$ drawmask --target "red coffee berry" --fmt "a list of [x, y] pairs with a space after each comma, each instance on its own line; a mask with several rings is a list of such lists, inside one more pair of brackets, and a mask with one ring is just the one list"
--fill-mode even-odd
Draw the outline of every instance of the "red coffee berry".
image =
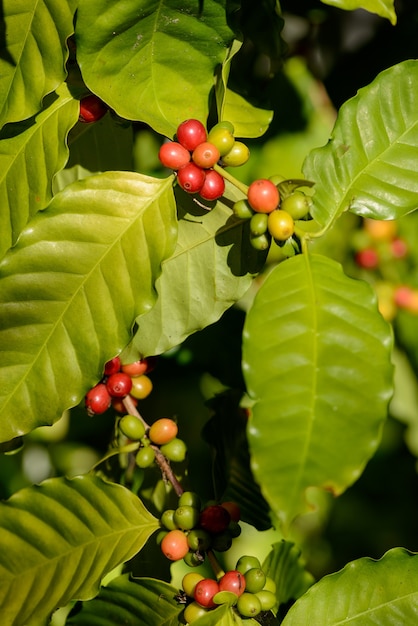
[[146, 373], [149, 367], [149, 363], [147, 359], [143, 359], [127, 364], [123, 364], [121, 367], [122, 372], [126, 373], [130, 376], [140, 376]]
[[214, 170], [208, 170], [203, 185], [199, 191], [199, 195], [204, 199], [209, 200], [215, 200], [222, 196], [225, 190], [225, 183], [223, 177], [219, 173]]
[[107, 112], [108, 108], [102, 100], [95, 95], [91, 94], [83, 98], [80, 102], [79, 121], [86, 123], [90, 123], [95, 122], [102, 118]]
[[267, 179], [258, 179], [249, 186], [247, 195], [248, 201], [254, 211], [262, 213], [270, 213], [278, 207], [280, 199], [280, 194], [275, 184], [271, 181]]
[[85, 406], [89, 414], [91, 415], [104, 413], [111, 405], [111, 398], [109, 393], [104, 383], [99, 383], [87, 392], [85, 399]]
[[230, 570], [219, 581], [219, 591], [229, 591], [239, 596], [245, 591], [246, 585], [246, 581], [244, 575], [238, 571], [234, 570]]
[[180, 168], [178, 172], [177, 178], [178, 182], [182, 189], [189, 193], [196, 193], [200, 191], [205, 181], [205, 171], [194, 163], [192, 161], [186, 165]]
[[201, 511], [199, 519], [199, 526], [210, 533], [216, 534], [225, 531], [231, 521], [231, 517], [228, 511], [222, 505], [211, 505], [206, 507]]
[[192, 154], [192, 159], [195, 164], [202, 168], [210, 168], [218, 162], [220, 158], [220, 152], [216, 146], [209, 142], [206, 141], [199, 144], [195, 149]]
[[176, 135], [179, 143], [185, 148], [191, 152], [201, 143], [206, 141], [207, 137], [206, 129], [200, 121], [195, 119], [187, 119], [178, 126]]
[[106, 383], [106, 387], [109, 393], [113, 397], [122, 398], [128, 395], [132, 388], [132, 382], [131, 377], [127, 374], [123, 372], [120, 372], [113, 374], [107, 379]]
[[374, 248], [365, 248], [365, 249], [358, 251], [355, 256], [356, 264], [365, 269], [373, 269], [379, 266], [379, 256], [377, 252]]
[[170, 560], [177, 561], [183, 558], [188, 553], [189, 549], [186, 533], [178, 529], [175, 529], [168, 532], [164, 537], [160, 545], [163, 554]]
[[241, 514], [240, 507], [235, 502], [231, 501], [229, 501], [221, 503], [221, 506], [227, 510], [230, 515], [232, 521], [236, 522], [240, 521]]
[[109, 376], [120, 371], [121, 367], [121, 363], [120, 358], [116, 356], [105, 364], [104, 373], [105, 376]]
[[175, 170], [179, 169], [190, 161], [190, 152], [178, 142], [171, 141], [163, 144], [160, 148], [158, 156], [161, 163], [165, 167]]
[[207, 578], [200, 581], [196, 584], [194, 592], [194, 600], [201, 606], [205, 608], [212, 608], [216, 605], [213, 601], [213, 597], [219, 592], [219, 586], [217, 582], [212, 579]]

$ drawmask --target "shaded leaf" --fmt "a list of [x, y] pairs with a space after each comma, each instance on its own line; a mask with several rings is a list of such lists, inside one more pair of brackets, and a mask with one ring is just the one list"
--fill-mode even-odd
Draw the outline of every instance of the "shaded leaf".
[[262, 567], [266, 574], [275, 581], [277, 589], [277, 600], [279, 604], [285, 604], [291, 600], [295, 600], [304, 594], [314, 581], [313, 576], [307, 572], [301, 559], [301, 551], [291, 542], [284, 540], [273, 545], [271, 551], [263, 563]]
[[154, 282], [159, 273], [162, 260], [171, 254], [176, 240], [176, 219], [171, 180], [159, 180], [128, 172], [112, 172], [91, 177], [71, 185], [55, 196], [47, 209], [37, 214], [22, 234], [17, 245], [7, 253], [0, 265], [0, 347], [2, 354], [0, 373], [0, 440], [7, 440], [41, 425], [49, 424], [59, 418], [64, 409], [76, 405], [85, 393], [102, 375], [104, 363], [121, 350], [129, 340], [131, 327], [136, 315], [150, 309], [154, 302]]
[[406, 61], [382, 72], [369, 86], [359, 90], [358, 94], [341, 107], [330, 141], [327, 145], [310, 153], [304, 163], [303, 170], [305, 176], [316, 183], [311, 213], [323, 229], [327, 229], [342, 212], [349, 210], [358, 215], [379, 219], [396, 219], [418, 208], [418, 185], [416, 176], [418, 139], [418, 110], [416, 104], [416, 95], [418, 88], [418, 61]]
[[199, 207], [188, 194], [178, 190], [177, 197], [179, 220], [178, 242], [175, 252], [163, 265], [163, 271], [156, 285], [159, 300], [151, 311], [137, 319], [137, 330], [132, 344], [133, 354], [153, 355], [161, 353], [179, 344], [189, 335], [218, 320], [224, 311], [242, 297], [249, 287], [254, 276], [261, 268], [265, 255], [256, 252], [249, 243], [248, 223], [233, 218], [230, 208], [237, 194], [229, 184], [225, 195], [210, 212]]
[[65, 64], [68, 54], [66, 40], [73, 32], [73, 17], [77, 4], [77, 0], [19, 0], [2, 0], [5, 40], [1, 42], [0, 67], [0, 74], [2, 78], [0, 94], [0, 127], [9, 122], [14, 122], [31, 117], [41, 109], [43, 97], [56, 89], [64, 80], [66, 75]]
[[145, 508], [139, 499], [121, 485], [107, 483], [95, 476], [84, 476], [72, 479], [54, 478], [19, 491], [4, 503], [0, 504], [0, 576], [2, 583], [0, 589], [0, 610], [4, 624], [24, 624], [28, 626], [36, 626], [57, 607], [66, 605], [69, 600], [76, 598], [89, 599], [97, 593], [101, 578], [119, 564], [134, 556], [158, 527], [158, 522]]
[[382, 17], [389, 19], [394, 26], [397, 20], [394, 5], [394, 0], [321, 0], [326, 4], [335, 6], [341, 9], [350, 10], [363, 9], [376, 14]]
[[67, 625], [88, 626], [113, 626], [117, 624], [123, 624], [127, 626], [137, 626], [141, 624], [148, 626], [179, 626], [179, 615], [184, 607], [174, 599], [179, 590], [164, 582], [149, 578], [129, 579], [128, 574], [116, 578], [100, 590], [100, 594], [92, 600], [76, 606], [66, 623]]
[[85, 82], [92, 91], [96, 93], [122, 117], [145, 122], [160, 133], [172, 137], [179, 123], [185, 119], [193, 117], [205, 122], [208, 114], [208, 94], [212, 88], [215, 68], [222, 63], [233, 35], [226, 22], [224, 0], [206, 0], [202, 4], [192, 0], [145, 0], [139, 8], [137, 0], [128, 0], [110, 3], [106, 0], [97, 0], [80, 4], [76, 27], [77, 45], [77, 56]]
[[38, 210], [44, 209], [52, 196], [52, 178], [66, 163], [68, 156], [66, 141], [68, 132], [77, 122], [79, 111], [79, 103], [73, 99], [64, 83], [56, 93], [50, 95], [45, 99], [43, 110], [35, 116], [23, 122], [7, 125], [0, 133], [0, 202], [2, 208], [0, 214], [0, 258], [14, 244], [23, 228]]
[[253, 471], [266, 499], [286, 528], [297, 515], [307, 511], [308, 488], [321, 487], [338, 495], [357, 479], [377, 447], [392, 390], [392, 366], [390, 361], [392, 342], [391, 329], [378, 312], [375, 294], [367, 283], [346, 277], [339, 264], [325, 257], [304, 254], [285, 261], [273, 270], [260, 289], [248, 314], [244, 330], [243, 369], [249, 393], [255, 400], [248, 432]]
[[380, 560], [362, 558], [348, 564], [339, 572], [326, 576], [307, 591], [291, 608], [283, 621], [283, 626], [335, 626], [342, 623], [357, 626], [374, 626], [379, 623], [387, 626], [416, 623], [418, 618], [418, 556], [402, 548], [390, 549]]

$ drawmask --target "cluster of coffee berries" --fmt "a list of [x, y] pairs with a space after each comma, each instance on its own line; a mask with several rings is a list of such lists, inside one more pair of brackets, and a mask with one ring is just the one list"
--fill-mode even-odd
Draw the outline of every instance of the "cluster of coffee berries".
[[202, 123], [195, 119], [187, 119], [178, 126], [176, 134], [176, 140], [164, 143], [159, 150], [159, 158], [163, 166], [173, 170], [177, 173], [177, 182], [184, 191], [193, 194], [197, 193], [205, 200], [216, 200], [223, 195], [225, 188], [224, 177], [213, 168], [216, 164], [235, 166], [245, 163], [249, 157], [249, 150], [242, 142], [236, 141], [233, 134], [235, 128], [228, 122], [219, 122], [208, 133]]
[[306, 219], [309, 213], [310, 205], [310, 198], [300, 190], [294, 190], [284, 197], [280, 191], [281, 183], [275, 184], [275, 176], [270, 179], [259, 179], [252, 182], [248, 189], [247, 198], [237, 201], [233, 207], [233, 211], [237, 218], [250, 220], [250, 243], [256, 250], [267, 250], [273, 238], [280, 246], [292, 238], [295, 230], [295, 220]]
[[209, 611], [222, 604], [229, 604], [242, 618], [256, 618], [260, 613], [271, 610], [277, 605], [276, 592], [276, 585], [273, 579], [267, 576], [263, 570], [259, 560], [253, 556], [242, 556], [238, 561], [234, 570], [227, 571], [217, 580], [206, 578], [200, 574], [193, 572], [188, 573], [183, 577], [181, 593], [185, 596], [188, 603], [184, 611], [184, 618], [187, 624], [192, 623]]
[[85, 397], [85, 406], [89, 415], [99, 414], [103, 413], [112, 406], [116, 410], [122, 413], [127, 412], [122, 400], [129, 395], [136, 406], [138, 401], [146, 398], [151, 392], [153, 387], [151, 379], [147, 375], [155, 367], [155, 359], [151, 358], [142, 359], [132, 363], [127, 364], [123, 364], [118, 356], [105, 363], [104, 374], [100, 382], [88, 391]]
[[408, 253], [408, 247], [406, 241], [397, 234], [397, 221], [388, 221], [368, 219], [364, 219], [361, 230], [356, 235], [353, 239], [353, 243], [355, 250], [355, 260], [358, 266], [364, 269], [373, 270], [378, 269], [381, 264], [399, 259], [403, 259], [407, 257]]
[[139, 418], [134, 415], [126, 414], [119, 421], [118, 426], [120, 431], [125, 437], [131, 441], [140, 443], [135, 459], [136, 465], [141, 468], [147, 468], [154, 464], [157, 448], [169, 461], [180, 462], [184, 461], [186, 457], [187, 449], [185, 442], [177, 437], [178, 431], [178, 427], [175, 421], [170, 418], [161, 418], [157, 420], [149, 427]]
[[106, 113], [108, 109], [107, 105], [97, 96], [93, 94], [91, 94], [81, 99], [80, 104], [79, 121], [85, 123], [91, 123], [99, 121]]
[[233, 539], [241, 534], [241, 529], [239, 525], [240, 513], [238, 505], [232, 502], [227, 502], [220, 504], [207, 504], [202, 509], [200, 498], [195, 492], [185, 491], [179, 498], [176, 509], [168, 509], [162, 514], [160, 522], [163, 530], [158, 539], [162, 552], [169, 560], [176, 561], [183, 559], [187, 565], [194, 567], [200, 565], [204, 561], [206, 552], [210, 550], [221, 552], [228, 550], [231, 546]]

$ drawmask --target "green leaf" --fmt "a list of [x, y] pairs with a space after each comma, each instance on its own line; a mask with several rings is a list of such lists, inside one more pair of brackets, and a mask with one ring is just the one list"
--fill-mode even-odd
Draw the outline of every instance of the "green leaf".
[[418, 617], [418, 556], [402, 548], [390, 549], [379, 561], [368, 558], [361, 558], [346, 565], [341, 571], [325, 577], [309, 589], [291, 608], [283, 621], [283, 626], [335, 626], [339, 624], [349, 624], [353, 626], [370, 626], [380, 624], [396, 626], [402, 624], [416, 624]]
[[62, 84], [56, 94], [48, 95], [45, 100], [43, 110], [32, 118], [23, 122], [7, 125], [0, 133], [0, 200], [2, 208], [0, 216], [0, 259], [15, 242], [23, 228], [38, 210], [44, 209], [52, 196], [52, 178], [66, 163], [68, 156], [66, 141], [68, 132], [78, 121], [79, 103], [73, 99], [66, 86]]
[[249, 242], [248, 224], [232, 217], [230, 206], [237, 196], [233, 188], [228, 184], [225, 194], [211, 211], [201, 207], [187, 194], [178, 189], [177, 197], [179, 220], [178, 242], [174, 254], [163, 263], [163, 271], [156, 285], [159, 300], [151, 311], [137, 319], [137, 330], [132, 345], [133, 354], [152, 355], [162, 353], [179, 344], [189, 335], [218, 320], [224, 311], [234, 304], [248, 290], [254, 274], [260, 269], [265, 256], [254, 251]]
[[111, 172], [91, 177], [71, 185], [55, 196], [46, 210], [37, 214], [22, 234], [16, 246], [7, 253], [0, 265], [0, 348], [2, 355], [0, 374], [0, 440], [7, 440], [58, 419], [64, 410], [78, 403], [84, 394], [102, 375], [104, 363], [121, 350], [129, 340], [131, 327], [136, 315], [150, 309], [154, 302], [154, 282], [160, 271], [161, 261], [172, 253], [176, 237], [176, 221], [171, 179], [160, 180], [133, 173]]
[[416, 95], [418, 88], [418, 61], [405, 61], [383, 72], [369, 85], [361, 90], [341, 107], [330, 141], [327, 145], [310, 153], [303, 166], [304, 176], [316, 182], [311, 214], [325, 231], [342, 212], [349, 210], [358, 215], [379, 219], [396, 219], [418, 208], [418, 188], [416, 172], [416, 156], [418, 145], [418, 110], [416, 104]]
[[2, 31], [6, 38], [0, 43], [0, 74], [1, 78], [0, 99], [0, 127], [9, 122], [14, 122], [31, 117], [41, 109], [44, 96], [52, 92], [64, 81], [66, 74], [65, 65], [68, 54], [66, 40], [73, 32], [73, 18], [78, 0], [3, 0], [2, 5], [4, 24]]
[[148, 626], [178, 626], [178, 617], [184, 606], [176, 601], [175, 597], [178, 593], [177, 589], [164, 582], [149, 578], [140, 578], [130, 580], [127, 574], [114, 579], [107, 585], [101, 588], [100, 593], [96, 598], [75, 607], [74, 611], [66, 621], [66, 625], [89, 626], [114, 626], [119, 623], [128, 626], [137, 626], [141, 624]]
[[260, 289], [248, 314], [244, 329], [243, 352], [243, 369], [249, 393], [255, 400], [248, 432], [253, 471], [266, 499], [286, 529], [296, 515], [306, 512], [310, 487], [328, 489], [337, 495], [357, 479], [377, 447], [392, 390], [393, 369], [390, 361], [392, 342], [391, 329], [378, 312], [375, 294], [367, 283], [346, 277], [338, 263], [321, 256], [303, 254], [283, 262], [273, 270]]
[[139, 9], [137, 0], [127, 0], [110, 3], [106, 0], [94, 0], [80, 4], [76, 27], [77, 45], [77, 56], [84, 79], [89, 88], [96, 93], [122, 117], [145, 122], [157, 131], [167, 136], [173, 136], [179, 123], [188, 118], [197, 118], [205, 123], [208, 113], [208, 94], [213, 86], [215, 68], [223, 62], [233, 34], [227, 25], [224, 6], [226, 0], [206, 0], [202, 3], [190, 0], [144, 0]]
[[95, 476], [83, 476], [72, 479], [58, 478], [49, 479], [39, 485], [25, 488], [0, 505], [0, 577], [2, 582], [0, 592], [0, 610], [4, 624], [24, 624], [28, 626], [36, 626], [57, 607], [66, 605], [71, 599], [89, 599], [97, 593], [101, 578], [115, 567], [134, 556], [158, 527], [158, 522], [145, 508], [138, 498], [123, 486], [107, 483]]
[[227, 87], [231, 63], [234, 57], [241, 48], [242, 43], [235, 39], [231, 47], [227, 57], [224, 62], [216, 82], [215, 90], [219, 120], [227, 120], [233, 122], [235, 136], [244, 138], [259, 137], [265, 133], [273, 117], [273, 111], [255, 106], [238, 93], [232, 90]]
[[382, 17], [389, 19], [394, 26], [397, 21], [394, 5], [394, 0], [322, 0], [322, 3], [337, 7], [344, 10], [350, 10], [363, 9], [376, 14]]
[[313, 576], [307, 572], [301, 559], [301, 551], [291, 542], [283, 540], [272, 546], [272, 550], [263, 563], [262, 567], [266, 574], [276, 582], [278, 604], [287, 604], [291, 599], [295, 600], [304, 594], [314, 581]]

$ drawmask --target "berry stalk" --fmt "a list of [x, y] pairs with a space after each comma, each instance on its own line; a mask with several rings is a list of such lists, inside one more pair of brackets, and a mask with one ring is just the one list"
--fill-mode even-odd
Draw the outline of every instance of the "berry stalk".
[[248, 186], [240, 181], [234, 176], [219, 165], [215, 164], [212, 168], [217, 172], [226, 180], [227, 180], [243, 193], [247, 198], [248, 190]]

